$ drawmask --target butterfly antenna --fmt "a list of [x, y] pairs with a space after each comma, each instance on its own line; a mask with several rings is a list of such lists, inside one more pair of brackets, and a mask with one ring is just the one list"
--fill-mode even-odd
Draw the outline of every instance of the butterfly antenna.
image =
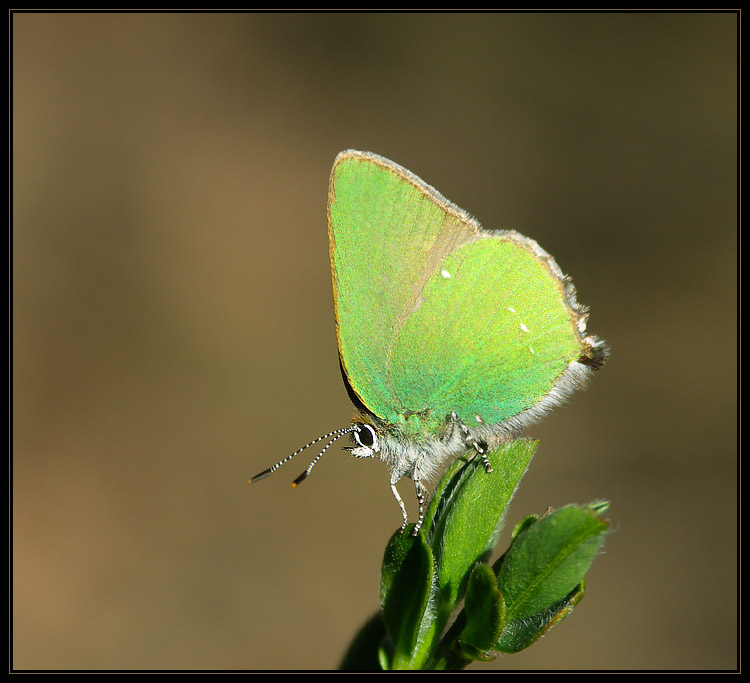
[[[349, 432], [354, 430], [352, 426], [347, 428], [340, 428], [319, 437], [300, 448], [285, 458], [281, 460], [267, 469], [251, 478], [248, 483], [253, 484], [265, 478], [274, 472], [280, 467], [309, 447], [331, 436], [336, 436], [326, 447], [326, 449], [338, 438]], [[321, 453], [316, 460], [320, 458]], [[313, 466], [311, 465], [308, 471]]]
[[303, 473], [294, 480], [292, 484], [293, 488], [299, 485], [310, 473], [313, 468], [332, 444], [338, 439], [342, 437], [345, 434], [354, 431], [358, 431], [358, 427], [352, 426], [338, 431], [330, 433], [335, 435], [318, 454], [308, 466]]

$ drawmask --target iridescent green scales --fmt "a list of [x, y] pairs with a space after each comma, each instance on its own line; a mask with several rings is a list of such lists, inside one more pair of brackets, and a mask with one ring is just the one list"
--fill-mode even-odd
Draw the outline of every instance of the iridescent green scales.
[[465, 422], [501, 423], [539, 404], [566, 372], [570, 364], [589, 354], [596, 341], [581, 334], [582, 314], [557, 266], [534, 242], [514, 232], [487, 232], [475, 221], [405, 169], [372, 154], [349, 151], [339, 155], [332, 171], [329, 199], [329, 234], [340, 356], [350, 386], [370, 413], [387, 423], [402, 425], [407, 432], [414, 415], [420, 416], [418, 426], [438, 431], [453, 411]]

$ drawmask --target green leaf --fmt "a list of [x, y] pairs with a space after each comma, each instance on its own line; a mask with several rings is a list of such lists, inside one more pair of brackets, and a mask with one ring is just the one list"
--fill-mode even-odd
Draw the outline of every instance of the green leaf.
[[515, 621], [505, 628], [496, 646], [497, 651], [513, 654], [525, 649], [537, 641], [554, 626], [558, 624], [572, 612], [574, 607], [583, 599], [584, 591], [584, 581], [574, 588], [567, 596], [553, 605], [529, 617], [524, 621]]
[[571, 613], [573, 609], [584, 596], [584, 582], [580, 583], [570, 594], [550, 607], [535, 614], [522, 621], [515, 621], [504, 630], [495, 648], [502, 652], [512, 654], [527, 648]]
[[487, 455], [494, 471], [487, 474], [478, 456], [458, 469], [451, 470], [440, 486], [440, 500], [430, 511], [428, 539], [434, 553], [438, 577], [438, 631], [442, 629], [465, 592], [470, 572], [477, 562], [485, 560], [493, 550], [507, 507], [539, 443], [530, 439], [522, 439], [505, 444]]
[[392, 669], [393, 653], [393, 643], [386, 637], [381, 643], [377, 653], [378, 662], [381, 670], [387, 671]]
[[569, 613], [583, 595], [582, 580], [602, 545], [610, 525], [596, 514], [602, 508], [600, 502], [590, 506], [566, 506], [525, 527], [516, 537], [511, 547], [495, 567], [498, 574], [498, 586], [506, 602], [506, 624], [498, 643], [498, 649], [505, 652], [515, 652], [525, 647]]
[[510, 542], [509, 547], [514, 543], [517, 538], [531, 526], [538, 521], [539, 517], [538, 515], [529, 515], [516, 525], [512, 533]]
[[505, 604], [502, 596], [497, 586], [497, 579], [491, 567], [483, 563], [478, 563], [471, 572], [465, 598], [464, 610], [466, 617], [466, 623], [459, 637], [460, 641], [469, 645], [479, 651], [487, 651], [493, 649], [499, 637], [505, 623]]
[[421, 661], [420, 634], [433, 622], [431, 596], [434, 584], [432, 552], [421, 533], [413, 537], [410, 528], [402, 532], [398, 531], [392, 536], [386, 549], [381, 575], [381, 607], [386, 628], [393, 644], [392, 669], [410, 668]]

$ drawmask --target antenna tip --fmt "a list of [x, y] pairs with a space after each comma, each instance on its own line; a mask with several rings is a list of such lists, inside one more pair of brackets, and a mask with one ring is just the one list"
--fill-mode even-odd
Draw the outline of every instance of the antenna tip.
[[251, 484], [255, 483], [265, 478], [271, 474], [272, 470], [270, 468], [256, 475], [250, 479], [248, 483]]
[[297, 486], [308, 476], [309, 472], [310, 471], [306, 470], [292, 482], [292, 487], [294, 488]]

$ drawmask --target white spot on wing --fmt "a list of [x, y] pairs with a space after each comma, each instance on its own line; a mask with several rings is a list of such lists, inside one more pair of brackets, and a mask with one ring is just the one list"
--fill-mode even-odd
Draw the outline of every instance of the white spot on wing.
[[530, 331], [528, 327], [523, 323], [520, 323], [520, 329], [524, 332], [529, 333]]
[[446, 270], [444, 268], [441, 272], [442, 277], [445, 279], [449, 279], [451, 278], [451, 274]]

